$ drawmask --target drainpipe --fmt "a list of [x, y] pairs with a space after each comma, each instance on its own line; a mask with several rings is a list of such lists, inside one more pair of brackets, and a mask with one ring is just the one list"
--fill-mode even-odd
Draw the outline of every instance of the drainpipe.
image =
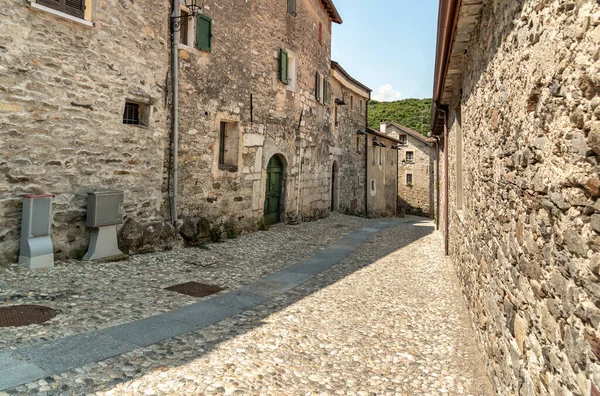
[[179, 15], [179, 0], [173, 0], [172, 6], [173, 8], [173, 12], [171, 21], [172, 25], [172, 40], [173, 94], [173, 106], [172, 110], [173, 124], [173, 193], [172, 221], [175, 226], [178, 220], [177, 198], [178, 186], [178, 134], [179, 130], [178, 105], [178, 51], [178, 44], [176, 28], [175, 24]]
[[435, 212], [436, 230], [439, 230], [440, 216], [440, 181], [439, 170], [440, 168], [439, 163], [439, 159], [440, 141], [439, 136], [434, 136], [435, 142], [435, 164], [436, 168], [435, 173], [435, 180], [432, 180], [432, 185], [435, 189]]
[[301, 110], [300, 116], [298, 124], [298, 137], [297, 139], [299, 147], [298, 171], [296, 186], [297, 187], [296, 202], [296, 214], [299, 219], [299, 205], [301, 189], [302, 162], [302, 156], [303, 152], [302, 147], [301, 130], [301, 126], [303, 115], [303, 110]]
[[365, 190], [365, 215], [369, 218], [368, 207], [368, 203], [369, 189], [370, 185], [368, 177], [368, 140], [369, 136], [368, 131], [368, 105], [371, 99], [371, 92], [369, 92], [369, 97], [366, 102], [365, 121], [365, 149], [364, 154], [365, 152], [365, 184], [364, 182]]
[[448, 256], [449, 254], [449, 211], [449, 199], [448, 195], [449, 191], [448, 160], [448, 147], [449, 149], [448, 140], [447, 117], [447, 111], [439, 110], [443, 113], [444, 133], [444, 192], [445, 196], [444, 203], [444, 241], [445, 255]]

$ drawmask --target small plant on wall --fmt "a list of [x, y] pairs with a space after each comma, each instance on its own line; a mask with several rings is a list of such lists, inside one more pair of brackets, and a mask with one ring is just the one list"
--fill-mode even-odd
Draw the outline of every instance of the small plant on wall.
[[258, 221], [257, 226], [259, 230], [263, 231], [267, 231], [269, 228], [269, 226], [264, 217], [261, 217]]
[[234, 219], [233, 220], [232, 218], [227, 220], [224, 224], [225, 233], [229, 239], [233, 239], [237, 237], [238, 233], [237, 225]]
[[210, 238], [213, 243], [219, 243], [223, 241], [223, 226], [221, 221], [217, 221], [211, 225], [209, 230]]

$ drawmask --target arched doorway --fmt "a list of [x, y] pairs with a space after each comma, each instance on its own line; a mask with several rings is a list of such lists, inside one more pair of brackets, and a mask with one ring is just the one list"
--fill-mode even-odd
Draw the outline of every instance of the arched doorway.
[[338, 198], [337, 200], [338, 190], [337, 186], [338, 182], [338, 166], [336, 161], [334, 161], [332, 165], [331, 178], [331, 212], [337, 211], [338, 209]]
[[266, 222], [273, 224], [280, 222], [281, 218], [282, 194], [283, 164], [280, 158], [275, 154], [270, 160], [267, 167], [266, 182], [266, 190], [264, 208], [264, 217]]

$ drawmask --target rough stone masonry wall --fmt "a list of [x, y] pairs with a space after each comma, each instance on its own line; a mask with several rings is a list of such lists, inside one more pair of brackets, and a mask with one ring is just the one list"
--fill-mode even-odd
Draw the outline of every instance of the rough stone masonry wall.
[[[365, 135], [356, 135], [357, 130], [366, 130], [366, 121], [365, 117], [367, 96], [359, 98], [363, 100], [363, 112], [360, 111], [356, 102], [360, 103], [358, 95], [332, 77], [332, 104], [335, 98], [344, 99], [347, 105], [337, 106], [338, 120], [338, 125], [333, 128], [333, 139], [335, 147], [341, 150], [335, 158], [339, 165], [339, 175], [337, 184], [338, 192], [338, 210], [343, 213], [365, 215], [366, 183], [366, 168]], [[350, 109], [350, 94], [355, 96], [355, 109]]]
[[487, 358], [490, 374], [499, 395], [597, 395], [600, 387], [600, 185], [598, 161], [600, 149], [600, 5], [596, 0], [564, 1], [525, 0], [510, 2], [497, 0], [485, 2], [481, 26], [471, 41], [462, 86], [462, 112], [465, 201], [464, 220], [456, 215], [456, 101], [450, 108], [450, 248]]
[[[206, 1], [204, 13], [213, 20], [212, 52], [207, 52], [192, 48], [181, 48], [180, 179], [180, 207], [184, 221], [184, 237], [193, 241], [202, 230], [198, 225], [229, 219], [235, 221], [240, 229], [252, 229], [262, 215], [265, 197], [267, 165], [272, 156], [279, 155], [284, 164], [284, 210], [286, 214], [295, 213], [297, 198], [300, 194], [299, 212], [305, 221], [328, 214], [330, 199], [331, 156], [329, 151], [330, 137], [330, 112], [328, 106], [315, 101], [315, 74], [318, 70], [326, 78], [329, 73], [331, 33], [331, 23], [320, 0], [297, 1], [297, 16], [288, 15], [286, 2], [267, 0], [244, 2], [233, 0]], [[238, 170], [222, 170], [218, 168], [219, 126], [221, 121], [237, 121], [240, 133]], [[296, 63], [296, 83], [288, 86], [279, 81], [278, 55], [280, 47], [286, 50]], [[301, 188], [298, 192], [298, 179], [300, 148], [302, 152]], [[318, 36], [319, 21], [323, 27], [323, 43], [319, 45]], [[250, 114], [250, 95], [252, 95], [253, 119]], [[301, 110], [303, 114], [299, 130]]]
[[[16, 262], [20, 233], [22, 194], [47, 192], [55, 194], [52, 235], [57, 258], [70, 257], [84, 253], [89, 241], [85, 223], [87, 192], [97, 189], [121, 189], [125, 191], [125, 215], [160, 225], [150, 230], [138, 230], [162, 239], [164, 228], [159, 218], [163, 169], [163, 149], [166, 134], [164, 98], [168, 65], [168, 2], [118, 2], [92, 1], [91, 12], [95, 27], [86, 26], [29, 8], [23, 0], [3, 0], [0, 10], [0, 264]], [[150, 124], [147, 128], [122, 124], [125, 99], [151, 104]]]

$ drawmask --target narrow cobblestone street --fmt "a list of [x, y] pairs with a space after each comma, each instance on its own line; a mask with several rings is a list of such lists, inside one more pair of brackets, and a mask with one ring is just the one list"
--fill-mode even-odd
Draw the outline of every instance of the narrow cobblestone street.
[[[451, 265], [442, 255], [440, 237], [429, 220], [412, 221], [395, 222], [371, 236], [346, 259], [285, 294], [238, 315], [202, 329], [112, 358], [7, 390], [8, 394], [57, 393], [72, 394], [243, 394], [277, 395], [322, 394], [376, 395], [383, 394], [451, 394], [492, 395], [462, 297]], [[274, 232], [264, 233], [265, 242], [291, 228], [284, 226]], [[321, 227], [349, 220], [342, 216], [322, 221]]]

